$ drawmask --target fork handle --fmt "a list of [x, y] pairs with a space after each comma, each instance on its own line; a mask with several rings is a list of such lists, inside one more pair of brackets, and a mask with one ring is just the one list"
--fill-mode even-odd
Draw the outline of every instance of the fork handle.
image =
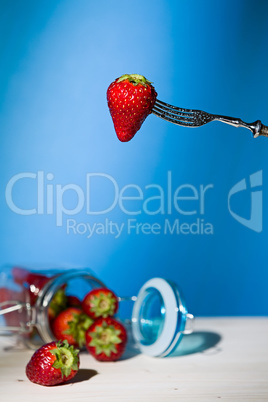
[[266, 126], [262, 124], [261, 127], [261, 129], [259, 135], [262, 135], [268, 137], [268, 126]]
[[259, 136], [264, 136], [268, 137], [268, 126], [263, 125], [260, 120], [258, 120], [252, 123], [246, 123], [242, 120], [238, 118], [234, 118], [225, 116], [218, 115], [214, 115], [214, 120], [217, 120], [236, 127], [243, 127], [248, 129], [253, 133], [253, 137], [256, 138]]

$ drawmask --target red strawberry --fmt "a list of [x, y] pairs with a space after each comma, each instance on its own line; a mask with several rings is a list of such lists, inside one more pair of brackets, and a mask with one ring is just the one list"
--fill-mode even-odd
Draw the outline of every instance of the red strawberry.
[[29, 274], [29, 271], [23, 268], [19, 267], [13, 267], [12, 270], [12, 275], [14, 279], [14, 282], [22, 286], [26, 279]]
[[93, 322], [93, 320], [85, 314], [84, 314], [80, 308], [70, 307], [60, 313], [55, 319], [52, 324], [52, 331], [56, 339], [61, 340], [67, 340], [69, 344], [76, 346], [82, 347], [85, 343], [85, 332], [90, 326]]
[[70, 307], [81, 307], [81, 302], [78, 298], [78, 297], [72, 295], [68, 295], [67, 298], [67, 306]]
[[27, 287], [29, 292], [30, 300], [31, 305], [33, 305], [36, 301], [38, 295], [40, 291], [43, 287], [51, 278], [41, 274], [29, 271], [23, 268], [18, 267], [14, 267], [12, 270], [12, 274], [14, 279], [14, 282], [22, 286], [23, 286]]
[[104, 317], [113, 316], [116, 312], [118, 308], [118, 300], [115, 294], [110, 290], [106, 288], [97, 288], [89, 292], [85, 297], [82, 302], [82, 308], [85, 313], [90, 317], [94, 319], [100, 317]]
[[19, 267], [13, 267], [12, 271], [12, 275], [14, 279], [14, 282], [20, 285], [21, 285], [25, 284], [23, 283], [34, 284], [36, 283], [44, 285], [47, 281], [48, 282], [50, 278], [42, 274], [27, 270], [27, 269]]
[[108, 106], [112, 117], [116, 133], [120, 141], [125, 142], [130, 141], [139, 129], [146, 118], [152, 111], [157, 95], [155, 90], [150, 81], [147, 80], [144, 76], [136, 74], [125, 74], [110, 84], [107, 91]]
[[74, 377], [78, 371], [80, 362], [79, 355], [79, 351], [72, 346], [69, 346], [67, 341], [62, 342], [52, 342], [44, 345], [35, 352], [26, 367], [26, 375], [31, 382], [46, 386], [50, 386], [66, 382]]
[[127, 341], [127, 334], [125, 329], [123, 325], [113, 318], [109, 317], [105, 318], [98, 318], [89, 328], [86, 332], [86, 347], [89, 353], [91, 353], [97, 360], [102, 361], [113, 361], [117, 360], [121, 357], [124, 352]]

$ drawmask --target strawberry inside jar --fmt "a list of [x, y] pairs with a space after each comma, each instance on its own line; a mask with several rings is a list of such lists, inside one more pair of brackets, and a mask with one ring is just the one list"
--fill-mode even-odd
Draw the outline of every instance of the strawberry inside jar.
[[78, 268], [68, 269], [45, 269], [41, 270], [33, 269], [29, 269], [17, 266], [3, 266], [0, 272], [0, 333], [11, 334], [17, 334], [20, 341], [30, 348], [35, 349], [45, 342], [50, 342], [56, 339], [52, 330], [53, 322], [60, 312], [70, 306], [75, 306], [79, 308], [82, 299], [87, 292], [96, 287], [104, 287], [105, 285], [94, 276], [91, 270], [87, 268], [83, 269]]

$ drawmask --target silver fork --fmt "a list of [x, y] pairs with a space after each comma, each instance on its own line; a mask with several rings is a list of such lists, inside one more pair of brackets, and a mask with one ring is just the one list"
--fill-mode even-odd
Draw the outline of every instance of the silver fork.
[[268, 127], [262, 124], [260, 120], [258, 120], [252, 123], [246, 123], [238, 118], [234, 118], [226, 116], [212, 114], [199, 110], [188, 109], [176, 107], [156, 99], [152, 112], [159, 117], [165, 120], [178, 125], [189, 127], [198, 127], [206, 124], [212, 121], [217, 120], [230, 125], [237, 127], [243, 127], [249, 129], [253, 133], [253, 137], [264, 136], [268, 137]]

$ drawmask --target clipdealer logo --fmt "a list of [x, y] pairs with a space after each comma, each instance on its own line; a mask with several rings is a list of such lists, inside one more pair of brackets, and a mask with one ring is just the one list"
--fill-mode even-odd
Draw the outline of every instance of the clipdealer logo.
[[[173, 182], [172, 172], [168, 171], [164, 185], [152, 183], [142, 187], [136, 184], [126, 184], [121, 188], [113, 176], [103, 173], [86, 173], [84, 188], [76, 184], [61, 185], [54, 182], [55, 176], [51, 173], [45, 174], [42, 170], [36, 173], [30, 172], [19, 173], [13, 176], [6, 185], [5, 196], [8, 207], [15, 213], [21, 215], [55, 215], [56, 225], [61, 228], [65, 223], [67, 234], [80, 234], [90, 238], [94, 234], [111, 234], [118, 238], [122, 233], [149, 234], [213, 234], [213, 225], [205, 220], [205, 211], [206, 199], [213, 188], [213, 184], [195, 186], [191, 184], [182, 184], [176, 187]], [[23, 202], [16, 190], [24, 185], [27, 179], [36, 200], [29, 199], [32, 203], [31, 208], [22, 207]], [[116, 222], [109, 218], [114, 211], [121, 212], [122, 222]], [[77, 217], [79, 213], [83, 213], [90, 217], [91, 222], [79, 222]], [[76, 200], [72, 208], [68, 202], [68, 195]], [[156, 221], [152, 222], [153, 216], [157, 216]], [[179, 217], [174, 219], [174, 215]]]
[[[153, 183], [142, 187], [136, 184], [130, 184], [120, 187], [113, 176], [103, 173], [86, 173], [84, 187], [72, 183], [64, 185], [54, 183], [54, 174], [38, 171], [37, 173], [25, 172], [14, 175], [7, 183], [5, 192], [6, 202], [11, 211], [20, 215], [54, 215], [57, 227], [65, 225], [67, 234], [83, 235], [89, 238], [94, 235], [109, 234], [117, 238], [124, 233], [131, 234], [155, 234], [210, 235], [214, 233], [213, 223], [207, 221], [205, 216], [207, 200], [214, 188], [213, 184], [195, 186], [191, 184], [182, 184], [176, 187], [173, 182], [172, 172], [168, 170], [165, 185]], [[231, 200], [234, 195], [247, 190], [247, 183], [245, 178], [234, 185], [228, 193], [227, 202], [230, 215], [242, 225], [256, 232], [262, 232], [262, 178], [262, 170], [249, 176], [251, 207], [249, 220], [231, 209]], [[21, 198], [16, 190], [24, 185], [26, 180], [31, 185], [35, 200], [31, 199], [31, 208], [23, 206]], [[122, 222], [114, 221], [108, 217], [116, 210], [120, 211], [123, 218]], [[77, 221], [79, 213], [83, 213], [90, 217], [90, 222]], [[73, 206], [68, 205], [68, 195], [76, 199]], [[153, 216], [157, 216], [156, 221], [152, 222]], [[148, 220], [144, 221], [147, 216]]]
[[249, 183], [251, 204], [250, 209], [250, 218], [248, 219], [232, 211], [231, 206], [231, 199], [236, 193], [244, 192], [248, 189], [246, 180], [245, 178], [240, 181], [233, 186], [229, 192], [228, 197], [228, 208], [230, 213], [234, 219], [244, 226], [258, 233], [262, 232], [263, 226], [263, 192], [261, 188], [263, 183], [262, 180], [262, 170], [261, 170], [249, 176]]

